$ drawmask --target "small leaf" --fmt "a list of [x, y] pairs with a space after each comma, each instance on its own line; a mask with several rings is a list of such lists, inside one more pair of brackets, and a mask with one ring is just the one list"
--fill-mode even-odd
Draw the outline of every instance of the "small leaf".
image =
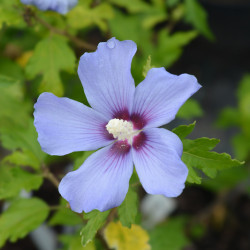
[[15, 151], [11, 154], [6, 156], [3, 160], [3, 163], [8, 163], [19, 166], [24, 166], [24, 167], [28, 166], [33, 168], [34, 169], [38, 170], [40, 167], [40, 163], [38, 159], [33, 153], [28, 150], [24, 150], [22, 151]]
[[125, 199], [121, 205], [121, 206], [118, 207], [118, 212], [119, 218], [123, 226], [129, 227], [130, 229], [131, 225], [131, 224], [135, 223], [135, 219], [138, 211], [137, 197], [137, 193], [131, 189], [129, 189], [129, 190], [125, 198]]
[[43, 179], [40, 175], [34, 174], [28, 173], [30, 172], [25, 171], [18, 167], [10, 167], [6, 165], [1, 165], [0, 168], [0, 199], [4, 199], [14, 197], [18, 195], [22, 189], [23, 189], [27, 190], [25, 191], [36, 190], [41, 186]]
[[[81, 1], [76, 7], [69, 12], [67, 16], [67, 20], [70, 26], [76, 29], [80, 29], [89, 27], [95, 25], [99, 27], [102, 31], [107, 31], [108, 27], [107, 24], [107, 20], [108, 20], [112, 19], [114, 15], [112, 7], [108, 4], [106, 3], [102, 3], [94, 7], [94, 8], [90, 6], [90, 1], [86, 2], [87, 1]], [[79, 17], [85, 17], [80, 21], [79, 22]]]
[[[61, 204], [62, 208], [58, 209], [53, 215], [51, 219], [49, 220], [49, 224], [53, 226], [58, 225], [75, 225], [80, 224], [82, 223], [82, 219], [75, 213], [67, 207], [66, 206], [67, 202], [65, 200], [61, 199], [60, 206]], [[80, 237], [78, 237], [79, 239], [79, 243], [80, 241]]]
[[157, 66], [162, 66], [162, 65], [170, 67], [169, 66], [171, 65], [180, 57], [182, 53], [183, 47], [189, 43], [197, 36], [197, 32], [195, 31], [177, 32], [173, 34], [170, 34], [164, 30], [163, 29], [160, 33], [159, 31], [158, 43], [156, 47], [152, 52], [151, 54], [153, 63], [157, 64]]
[[122, 226], [120, 222], [114, 223], [116, 222], [111, 222], [106, 228], [104, 232], [104, 236], [107, 243], [110, 248], [114, 248], [120, 250], [147, 250], [151, 249], [150, 245], [148, 244], [149, 238], [147, 232], [138, 225], [133, 224], [131, 228], [131, 229]]
[[184, 228], [186, 220], [185, 218], [181, 217], [177, 217], [169, 220], [165, 223], [161, 225], [158, 226], [150, 232], [150, 243], [152, 247], [153, 250], [161, 250], [165, 249], [174, 250], [179, 250], [184, 249], [185, 246], [189, 244], [189, 240], [186, 236], [184, 232]]
[[189, 99], [182, 105], [178, 112], [176, 116], [177, 117], [184, 119], [188, 119], [186, 120], [192, 119], [197, 117], [201, 117], [203, 114], [202, 108], [201, 107], [197, 101], [193, 99]]
[[94, 210], [84, 215], [84, 219], [88, 219], [88, 221], [87, 223], [80, 232], [82, 245], [84, 246], [91, 241], [92, 241], [96, 234], [99, 229], [103, 226], [108, 215], [110, 211], [101, 212], [97, 210]]
[[241, 162], [235, 159], [231, 159], [230, 155], [223, 153], [219, 153], [209, 150], [211, 150], [218, 144], [219, 140], [215, 139], [203, 138], [198, 139], [194, 140], [183, 139], [183, 152], [182, 159], [189, 169], [189, 175], [192, 174], [192, 178], [188, 177], [187, 181], [192, 182], [199, 184], [200, 183], [199, 178], [195, 179], [194, 176], [195, 171], [190, 170], [194, 167], [203, 171], [207, 175], [213, 179], [216, 175], [217, 171], [220, 170], [241, 166], [245, 162]]
[[152, 66], [151, 63], [151, 56], [149, 55], [147, 59], [146, 63], [143, 67], [143, 71], [142, 74], [144, 78], [146, 77], [149, 70], [155, 66]]
[[186, 18], [187, 22], [191, 23], [192, 25], [206, 37], [211, 40], [214, 40], [214, 36], [208, 24], [207, 17], [207, 13], [199, 2], [200, 1], [194, 0], [185, 0], [186, 14]]
[[52, 36], [44, 39], [39, 42], [36, 46], [33, 54], [29, 60], [26, 67], [26, 71], [28, 78], [32, 79], [39, 74], [42, 74], [42, 82], [40, 88], [40, 92], [50, 91], [59, 96], [63, 96], [63, 87], [60, 75], [60, 71], [64, 70], [69, 72], [73, 72], [75, 68], [75, 63], [76, 59], [74, 53], [67, 43], [64, 38], [57, 36]]
[[125, 8], [131, 13], [139, 13], [144, 12], [150, 10], [150, 8], [151, 6], [145, 2], [141, 0], [109, 0], [109, 2], [110, 2], [117, 5], [117, 6]]
[[67, 234], [68, 235], [64, 234], [66, 235], [60, 235], [59, 237], [60, 243], [61, 241], [64, 245], [63, 249], [61, 250], [95, 250], [96, 248], [94, 242], [89, 242], [84, 248], [81, 243], [81, 239], [79, 235], [80, 234], [75, 235], [71, 235]]
[[37, 228], [40, 224], [44, 222], [47, 217], [49, 212], [49, 208], [46, 203], [41, 200], [37, 198], [33, 198], [29, 199], [21, 199], [14, 201], [11, 205], [5, 212], [1, 214], [0, 219], [0, 247], [3, 246], [7, 239], [14, 243], [17, 239], [25, 237], [29, 232]]
[[24, 25], [24, 21], [20, 10], [17, 6], [21, 3], [17, 0], [1, 0], [0, 11], [0, 30], [4, 24], [12, 26], [16, 26], [18, 27]]
[[218, 120], [216, 121], [216, 125], [219, 127], [223, 128], [235, 126], [239, 126], [240, 125], [240, 121], [239, 117], [240, 115], [238, 110], [234, 108], [227, 108], [223, 109], [219, 116]]
[[173, 132], [182, 140], [188, 136], [193, 130], [195, 126], [196, 122], [195, 120], [192, 124], [188, 125], [181, 125], [173, 129], [172, 132]]

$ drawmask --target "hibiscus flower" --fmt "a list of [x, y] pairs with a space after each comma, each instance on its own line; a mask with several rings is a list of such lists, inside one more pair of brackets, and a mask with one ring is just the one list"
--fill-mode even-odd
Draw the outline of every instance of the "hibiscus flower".
[[182, 162], [181, 158], [183, 147], [181, 140], [172, 132], [159, 127], [172, 121], [182, 104], [201, 87], [194, 76], [183, 74], [178, 76], [169, 73], [163, 68], [153, 68], [149, 70], [145, 79], [136, 88], [131, 73], [131, 62], [136, 50], [136, 44], [132, 41], [118, 41], [114, 37], [106, 42], [100, 43], [95, 53], [84, 53], [80, 60], [78, 72], [87, 99], [92, 108], [86, 106], [76, 101], [66, 98], [59, 98], [51, 93], [44, 93], [40, 95], [35, 106], [34, 123], [38, 133], [38, 140], [43, 150], [50, 155], [64, 155], [76, 151], [99, 150], [88, 157], [80, 168], [67, 174], [62, 180], [59, 186], [59, 192], [69, 203], [72, 210], [79, 213], [83, 211], [88, 212], [94, 209], [102, 211], [118, 206], [123, 202], [129, 187], [129, 181], [132, 174], [134, 165], [142, 185], [147, 193], [164, 195], [168, 197], [175, 197], [181, 194], [184, 187], [188, 172], [186, 165]]

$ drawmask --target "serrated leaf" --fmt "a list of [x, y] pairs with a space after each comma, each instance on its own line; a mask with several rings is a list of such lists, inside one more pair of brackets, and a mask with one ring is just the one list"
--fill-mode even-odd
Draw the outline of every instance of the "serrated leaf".
[[[112, 19], [114, 15], [112, 7], [108, 4], [106, 3], [102, 3], [94, 7], [91, 7], [91, 2], [81, 1], [76, 7], [69, 12], [67, 16], [67, 20], [70, 26], [76, 29], [80, 29], [89, 27], [95, 25], [99, 27], [102, 31], [107, 31], [108, 27], [107, 24], [107, 20], [108, 20]], [[79, 21], [79, 17], [84, 17], [84, 18]]]
[[192, 175], [192, 178], [188, 177], [187, 181], [196, 183], [200, 184], [200, 177], [195, 178], [194, 171], [190, 170], [194, 167], [201, 170], [208, 176], [212, 178], [216, 176], [218, 170], [221, 170], [239, 166], [244, 163], [235, 159], [231, 159], [231, 156], [225, 153], [218, 153], [211, 150], [218, 144], [219, 140], [215, 139], [203, 138], [198, 139], [194, 140], [183, 139], [183, 152], [182, 159], [189, 169], [189, 170]]
[[195, 118], [200, 117], [204, 114], [203, 113], [202, 109], [200, 105], [197, 101], [193, 99], [189, 99], [182, 105], [177, 114], [176, 117], [189, 120]]
[[93, 210], [93, 211], [88, 213], [84, 215], [84, 219], [87, 219], [88, 221], [87, 223], [80, 232], [82, 245], [84, 246], [91, 241], [92, 241], [96, 234], [99, 229], [103, 226], [108, 215], [110, 211], [101, 212], [97, 210]]
[[8, 238], [11, 242], [15, 242], [17, 239], [25, 237], [28, 233], [38, 227], [47, 217], [49, 212], [49, 208], [46, 203], [41, 200], [37, 198], [32, 198], [30, 199], [21, 199], [14, 201], [11, 205], [5, 212], [1, 214], [0, 219], [0, 247], [4, 245], [5, 242]]
[[158, 226], [150, 232], [150, 246], [151, 244], [153, 250], [161, 250], [165, 249], [174, 250], [182, 250], [189, 243], [189, 239], [186, 237], [184, 228], [186, 221], [186, 219], [182, 217], [177, 217], [169, 220], [165, 223], [161, 225]]
[[43, 180], [42, 176], [35, 174], [30, 173], [18, 167], [10, 167], [6, 165], [1, 165], [0, 168], [0, 199], [5, 199], [17, 196], [23, 188], [27, 191], [33, 190], [37, 190], [41, 185], [43, 181]]
[[111, 222], [106, 228], [104, 232], [104, 236], [107, 243], [109, 247], [113, 249], [114, 248], [120, 250], [147, 250], [151, 249], [150, 245], [148, 244], [149, 238], [147, 232], [138, 225], [132, 225], [131, 229], [122, 226], [120, 222], [114, 223], [116, 222]]
[[193, 130], [195, 126], [196, 122], [195, 120], [192, 124], [186, 125], [181, 125], [173, 129], [172, 132], [173, 132], [182, 140], [188, 136]]
[[199, 31], [206, 37], [211, 40], [214, 40], [214, 36], [211, 30], [210, 29], [207, 18], [207, 13], [199, 2], [198, 0], [185, 0], [186, 16], [186, 21], [190, 23]]
[[39, 91], [42, 92], [52, 92], [59, 96], [63, 96], [63, 87], [60, 75], [60, 72], [63, 70], [70, 72], [74, 72], [76, 58], [74, 53], [68, 45], [66, 41], [63, 37], [57, 36], [50, 36], [40, 41], [36, 46], [33, 54], [29, 60], [26, 67], [26, 71], [28, 78], [32, 79], [39, 74], [42, 74], [42, 82]]
[[[53, 215], [49, 221], [49, 224], [53, 226], [58, 225], [75, 225], [80, 224], [82, 223], [82, 219], [75, 213], [67, 207], [66, 206], [67, 202], [65, 200], [61, 199], [60, 206], [61, 204], [61, 208], [56, 211]], [[80, 242], [80, 236], [78, 236], [79, 240], [79, 244]]]
[[137, 197], [137, 193], [131, 189], [130, 188], [123, 202], [118, 208], [118, 212], [119, 218], [123, 226], [129, 227], [130, 229], [131, 225], [131, 224], [135, 223], [136, 216], [138, 211], [138, 203], [137, 205], [138, 200]]

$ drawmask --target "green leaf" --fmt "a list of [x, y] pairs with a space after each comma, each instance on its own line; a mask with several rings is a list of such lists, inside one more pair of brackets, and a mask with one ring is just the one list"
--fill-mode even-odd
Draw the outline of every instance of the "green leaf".
[[242, 167], [236, 168], [227, 169], [222, 172], [218, 173], [218, 175], [213, 179], [206, 179], [202, 182], [202, 186], [203, 186], [207, 189], [209, 189], [215, 192], [219, 191], [221, 192], [222, 190], [234, 188], [238, 183], [245, 181], [249, 178], [249, 172], [243, 165]]
[[94, 250], [96, 249], [95, 245], [93, 241], [88, 243], [84, 248], [81, 243], [81, 239], [79, 235], [72, 235], [66, 234], [68, 235], [61, 235], [60, 234], [59, 239], [64, 245], [63, 250]]
[[21, 169], [22, 168], [16, 167], [10, 167], [6, 165], [1, 165], [0, 168], [0, 199], [5, 199], [17, 196], [23, 188], [27, 191], [36, 190], [40, 187], [43, 181], [43, 179], [41, 175], [33, 174]]
[[232, 140], [232, 143], [235, 155], [238, 159], [243, 160], [247, 160], [247, 158], [250, 154], [250, 138], [249, 138], [244, 134], [240, 133], [240, 134], [234, 136]]
[[40, 164], [39, 160], [31, 151], [27, 150], [22, 150], [24, 151], [15, 151], [11, 154], [6, 156], [3, 160], [3, 163], [8, 163], [19, 166], [24, 166], [24, 167], [28, 166], [33, 168], [34, 169], [38, 170], [40, 168]]
[[21, 11], [19, 7], [20, 3], [18, 0], [1, 0], [0, 9], [0, 29], [2, 28], [3, 24], [14, 26], [20, 26], [24, 25], [24, 20]]
[[[21, 83], [24, 79], [24, 74], [23, 70], [20, 66], [20, 65], [6, 57], [0, 57], [0, 72], [1, 78], [5, 76], [7, 78], [12, 79], [12, 80], [17, 82], [21, 81]], [[1, 79], [2, 81], [5, 79]]]
[[155, 66], [152, 66], [151, 63], [151, 56], [149, 55], [147, 59], [146, 63], [143, 67], [143, 71], [142, 74], [144, 78], [146, 77], [149, 70]]
[[[61, 199], [60, 205], [63, 207], [61, 208], [53, 214], [52, 218], [49, 220], [49, 224], [53, 226], [58, 225], [77, 225], [82, 223], [82, 219], [79, 216], [66, 206], [67, 202], [65, 200]], [[79, 239], [80, 242], [80, 237], [78, 237]]]
[[27, 127], [21, 127], [11, 122], [6, 122], [2, 128], [0, 126], [0, 139], [4, 148], [11, 150], [21, 149], [25, 151], [29, 151], [29, 154], [33, 153], [32, 157], [36, 157], [41, 164], [46, 156], [46, 155], [41, 149], [40, 145], [37, 141], [37, 133], [33, 124], [33, 119], [29, 117]]
[[4, 127], [6, 121], [12, 122], [21, 126], [23, 126], [27, 125], [27, 121], [29, 118], [29, 114], [31, 110], [31, 104], [27, 102], [24, 101], [24, 92], [19, 81], [13, 79], [6, 76], [0, 75], [0, 94], [1, 92], [0, 105], [1, 107], [5, 107], [0, 109], [0, 118], [1, 122], [0, 124], [0, 128]]
[[186, 219], [182, 217], [176, 217], [169, 220], [165, 223], [160, 225], [155, 228], [149, 233], [150, 237], [150, 242], [149, 242], [153, 250], [161, 250], [165, 249], [174, 250], [180, 250], [184, 249], [184, 247], [190, 243], [189, 239], [186, 237], [185, 232], [185, 228], [184, 228], [186, 221]]
[[40, 92], [50, 91], [59, 96], [63, 96], [63, 87], [60, 75], [60, 72], [63, 70], [70, 72], [74, 72], [75, 66], [76, 58], [73, 51], [68, 45], [64, 38], [59, 36], [51, 36], [42, 40], [37, 44], [35, 48], [34, 53], [30, 59], [26, 67], [26, 71], [28, 78], [32, 79], [39, 74], [42, 74], [42, 82], [40, 86]]
[[169, 7], [173, 7], [180, 3], [181, 0], [167, 0], [166, 3]]
[[84, 246], [91, 241], [92, 241], [96, 234], [99, 229], [103, 226], [108, 215], [110, 211], [101, 212], [97, 210], [93, 210], [93, 211], [88, 213], [84, 215], [84, 219], [87, 219], [88, 221], [87, 223], [80, 232], [82, 245]]
[[[45, 155], [42, 151], [37, 141], [37, 134], [34, 127], [33, 122], [33, 118], [30, 117], [32, 104], [24, 99], [24, 92], [19, 82], [8, 77], [0, 75], [0, 89], [1, 95], [0, 102], [0, 106], [5, 108], [0, 109], [0, 138], [3, 147], [10, 150], [14, 150], [21, 149], [23, 152], [15, 152], [11, 155], [7, 157], [6, 161], [16, 164], [26, 166], [30, 166], [37, 169], [45, 157]], [[18, 163], [19, 159], [22, 162]]]
[[117, 6], [125, 8], [131, 13], [137, 13], [144, 12], [149, 10], [151, 6], [147, 3], [141, 0], [109, 0], [109, 2], [110, 2], [117, 5]]
[[230, 155], [223, 153], [219, 153], [209, 150], [211, 150], [218, 144], [219, 140], [218, 139], [201, 138], [194, 140], [183, 139], [183, 152], [182, 159], [187, 166], [189, 170], [189, 175], [186, 182], [201, 184], [201, 180], [199, 176], [194, 174], [196, 171], [192, 168], [196, 168], [203, 171], [205, 174], [211, 178], [214, 178], [216, 175], [218, 170], [229, 169], [227, 168], [237, 167], [245, 163], [241, 162], [235, 159], [231, 159]]
[[186, 16], [186, 21], [190, 23], [199, 31], [206, 37], [211, 40], [214, 40], [214, 36], [208, 24], [207, 17], [207, 13], [199, 2], [200, 1], [194, 0], [185, 0]]
[[202, 108], [201, 107], [197, 101], [193, 99], [188, 99], [179, 110], [176, 116], [177, 117], [189, 120], [194, 118], [195, 117], [201, 117], [203, 114]]
[[197, 31], [177, 32], [173, 34], [170, 34], [164, 30], [163, 30], [159, 33], [158, 42], [158, 43], [155, 49], [151, 52], [152, 58], [152, 62], [158, 66], [168, 66], [168, 67], [174, 63], [181, 55], [183, 50], [183, 47], [189, 43], [197, 36]]
[[[117, 37], [117, 39], [122, 40], [133, 40], [141, 50], [146, 51], [148, 56], [153, 49], [151, 42], [150, 43], [151, 32], [150, 30], [146, 30], [142, 25], [142, 23], [143, 17], [139, 15], [128, 16], [116, 10], [115, 14], [115, 18], [109, 21], [111, 31], [113, 36]], [[126, 32], [123, 31], [126, 30]]]
[[[70, 11], [67, 16], [67, 20], [70, 26], [76, 29], [80, 29], [85, 28], [96, 25], [97, 26], [103, 31], [107, 31], [108, 30], [107, 21], [108, 20], [112, 19], [114, 15], [113, 12], [112, 6], [106, 3], [102, 3], [93, 8], [89, 5], [91, 5], [91, 1], [87, 1], [83, 0], [78, 3], [77, 6]], [[85, 17], [80, 19], [82, 20], [80, 21], [79, 22], [79, 17]]]
[[172, 132], [173, 132], [182, 140], [188, 136], [193, 130], [195, 126], [196, 122], [195, 120], [192, 124], [188, 125], [181, 125], [173, 129]]
[[132, 223], [133, 224], [134, 224], [138, 210], [138, 204], [137, 193], [131, 189], [129, 189], [129, 190], [124, 201], [123, 202], [118, 208], [118, 212], [119, 218], [123, 226], [129, 227], [130, 228]]
[[248, 95], [250, 92], [250, 74], [247, 74], [241, 79], [237, 92], [238, 99], [244, 98], [244, 96]]
[[11, 205], [5, 212], [1, 214], [0, 219], [0, 247], [3, 246], [7, 239], [14, 243], [17, 239], [25, 237], [28, 233], [38, 227], [42, 223], [44, 222], [47, 217], [49, 212], [49, 208], [46, 203], [41, 200], [37, 198], [33, 198], [29, 199], [21, 199], [14, 201]]
[[77, 170], [84, 162], [89, 156], [95, 152], [96, 151], [86, 151], [84, 152], [83, 152], [82, 156], [77, 158], [74, 163], [73, 170]]
[[228, 127], [237, 126], [240, 124], [239, 113], [239, 111], [237, 109], [233, 108], [226, 108], [224, 109], [223, 109], [219, 116], [218, 120], [216, 121], [216, 125], [219, 127], [224, 128]]

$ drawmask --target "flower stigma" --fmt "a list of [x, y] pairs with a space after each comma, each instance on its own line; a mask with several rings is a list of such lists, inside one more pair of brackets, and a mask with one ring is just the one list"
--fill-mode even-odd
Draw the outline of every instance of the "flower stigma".
[[128, 140], [128, 143], [132, 144], [132, 140], [134, 136], [138, 135], [140, 132], [140, 130], [134, 130], [132, 122], [121, 119], [120, 119], [114, 118], [116, 119], [111, 119], [106, 126], [107, 131], [111, 134], [112, 134], [115, 139], [122, 140]]

